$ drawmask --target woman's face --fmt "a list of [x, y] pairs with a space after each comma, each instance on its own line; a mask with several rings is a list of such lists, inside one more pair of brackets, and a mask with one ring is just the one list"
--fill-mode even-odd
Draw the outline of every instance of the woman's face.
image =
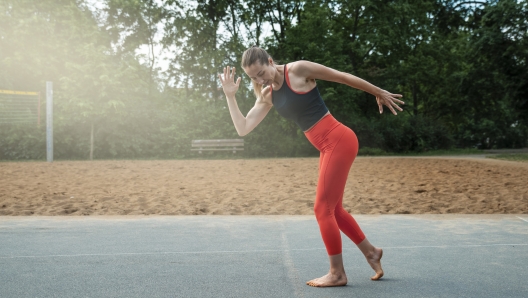
[[243, 69], [246, 73], [252, 80], [261, 85], [271, 85], [273, 81], [276, 71], [275, 66], [274, 68], [273, 60], [270, 59], [268, 65], [262, 65], [259, 61]]

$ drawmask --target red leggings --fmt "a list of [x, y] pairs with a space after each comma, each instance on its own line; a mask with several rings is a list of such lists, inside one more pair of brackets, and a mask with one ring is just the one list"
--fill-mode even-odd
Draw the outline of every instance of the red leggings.
[[343, 195], [349, 171], [356, 156], [358, 151], [358, 141], [354, 132], [349, 128], [337, 121], [331, 114], [324, 116], [315, 126], [308, 130], [305, 134], [308, 139], [320, 152], [319, 177], [316, 193], [316, 198], [314, 206], [314, 210], [319, 226], [322, 237], [328, 254], [333, 255], [342, 253], [342, 246], [340, 230], [352, 240], [356, 244], [360, 243], [366, 238], [357, 223], [354, 219], [342, 206]]

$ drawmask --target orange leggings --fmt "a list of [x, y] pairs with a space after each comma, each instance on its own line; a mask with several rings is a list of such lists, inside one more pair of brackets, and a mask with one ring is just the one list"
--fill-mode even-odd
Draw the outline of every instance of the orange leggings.
[[339, 122], [330, 114], [324, 117], [313, 127], [308, 130], [305, 134], [308, 139], [320, 152], [319, 177], [316, 193], [316, 198], [314, 206], [314, 210], [328, 255], [334, 255], [342, 253], [341, 231], [351, 239], [356, 244], [360, 243], [366, 238], [355, 220], [342, 206], [343, 195], [349, 171], [356, 156], [358, 151], [358, 141], [354, 132], [349, 128]]

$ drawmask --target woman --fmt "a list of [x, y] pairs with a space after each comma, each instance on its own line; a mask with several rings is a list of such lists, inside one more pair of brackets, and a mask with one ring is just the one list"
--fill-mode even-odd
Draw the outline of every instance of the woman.
[[314, 210], [330, 261], [330, 269], [327, 275], [308, 281], [308, 285], [316, 287], [343, 286], [348, 283], [343, 264], [340, 230], [357, 245], [375, 272], [371, 280], [377, 280], [384, 276], [380, 261], [383, 253], [382, 249], [373, 246], [367, 239], [354, 219], [342, 206], [342, 199], [348, 174], [358, 150], [358, 141], [353, 131], [336, 120], [327, 109], [317, 89], [315, 80], [320, 79], [344, 84], [367, 92], [375, 96], [381, 114], [385, 105], [396, 115], [395, 109], [402, 110], [396, 103], [405, 104], [399, 99], [402, 95], [389, 93], [357, 77], [308, 61], [299, 61], [283, 65], [277, 65], [264, 49], [253, 47], [245, 51], [242, 58], [242, 68], [251, 79], [257, 99], [254, 106], [244, 118], [236, 103], [235, 94], [238, 90], [241, 78], [234, 80], [235, 68], [225, 67], [223, 75], [219, 75], [228, 104], [233, 123], [239, 135], [244, 136], [253, 130], [263, 119], [274, 105], [280, 115], [293, 120], [301, 127], [309, 141], [320, 151], [319, 174]]

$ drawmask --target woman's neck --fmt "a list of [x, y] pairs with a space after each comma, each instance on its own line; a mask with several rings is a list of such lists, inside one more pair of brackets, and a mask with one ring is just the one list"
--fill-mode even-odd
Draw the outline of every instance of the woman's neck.
[[274, 67], [276, 71], [276, 73], [273, 79], [273, 86], [277, 87], [277, 89], [281, 87], [284, 81], [284, 65], [275, 65]]

